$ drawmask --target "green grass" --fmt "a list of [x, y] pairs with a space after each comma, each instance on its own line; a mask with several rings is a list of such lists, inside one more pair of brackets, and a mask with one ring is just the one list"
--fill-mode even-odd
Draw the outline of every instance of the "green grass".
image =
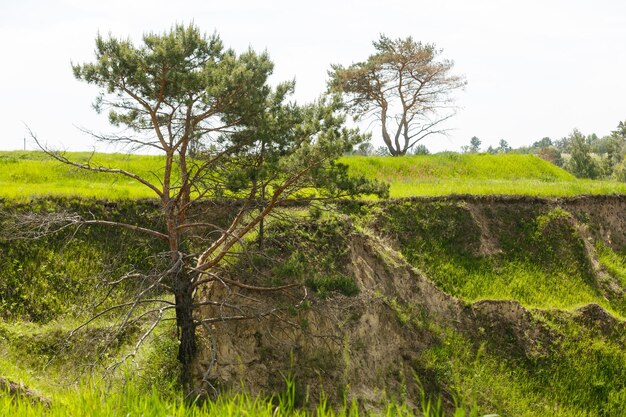
[[[161, 219], [158, 211], [151, 200], [120, 200], [114, 205], [105, 205], [99, 200], [82, 198], [46, 198], [22, 203], [9, 199], [0, 201], [0, 228], [3, 232], [0, 238], [0, 318], [46, 322], [61, 315], [70, 316], [80, 313], [84, 306], [100, 299], [105, 278], [118, 277], [131, 270], [149, 271], [160, 262], [155, 255], [165, 250], [163, 243], [125, 229], [97, 226], [78, 228], [70, 228], [35, 239], [11, 239], [11, 233], [7, 232], [15, 222], [12, 218], [13, 214], [24, 213], [45, 215], [49, 213], [62, 212], [77, 213], [86, 218], [95, 217], [141, 225], [158, 229]], [[110, 302], [123, 299], [135, 284], [130, 282], [111, 293]]]
[[436, 196], [456, 194], [499, 194], [545, 196], [569, 196], [585, 194], [607, 194], [626, 193], [626, 184], [613, 181], [597, 181], [576, 179], [573, 175], [533, 155], [506, 154], [502, 155], [441, 153], [434, 155], [407, 156], [399, 158], [389, 157], [362, 157], [356, 156], [343, 158], [341, 161], [349, 165], [351, 173], [389, 182], [391, 197], [397, 198], [415, 196]]
[[604, 340], [583, 327], [568, 322], [558, 324], [557, 332], [565, 341], [557, 343], [550, 356], [522, 361], [516, 361], [506, 358], [506, 354], [488, 346], [483, 346], [476, 350], [468, 339], [451, 331], [447, 331], [440, 344], [421, 353], [420, 360], [427, 369], [444, 379], [457, 390], [459, 397], [465, 401], [480, 404], [482, 412], [494, 412], [501, 416], [522, 417], [548, 416], [552, 417], [625, 416], [626, 388], [623, 381], [625, 355], [618, 342]]
[[[295, 408], [289, 400], [284, 398], [276, 400], [259, 396], [254, 397], [244, 394], [223, 395], [213, 402], [206, 402], [199, 406], [185, 402], [182, 395], [176, 397], [165, 397], [153, 390], [148, 392], [137, 389], [133, 384], [128, 384], [126, 389], [104, 390], [87, 385], [78, 388], [65, 390], [56, 396], [51, 407], [33, 404], [23, 399], [12, 399], [0, 396], [0, 417], [27, 417], [42, 416], [55, 417], [78, 416], [103, 417], [160, 417], [164, 416], [189, 417], [233, 417], [237, 416], [272, 417], [350, 417], [367, 416], [396, 417], [422, 416], [427, 417], [442, 417], [435, 401], [427, 401], [424, 407], [424, 412], [417, 414], [408, 406], [391, 403], [384, 410], [376, 412], [359, 412], [357, 405], [350, 403], [335, 411], [323, 402], [312, 411]], [[448, 415], [456, 417], [479, 416], [474, 412], [460, 408]]]
[[[201, 407], [188, 405], [174, 387], [176, 341], [154, 342], [137, 364], [148, 372], [130, 380], [118, 377], [111, 386], [78, 377], [78, 357], [71, 352], [49, 367], [50, 345], [76, 324], [62, 302], [77, 302], [64, 286], [70, 286], [80, 293], [81, 271], [93, 263], [111, 265], [108, 253], [122, 252], [116, 245], [121, 242], [131, 245], [126, 234], [96, 229], [76, 234], [76, 245], [66, 244], [61, 236], [38, 242], [0, 246], [1, 309], [11, 311], [11, 322], [0, 322], [0, 375], [26, 383], [54, 400], [50, 409], [21, 400], [10, 399], [0, 393], [0, 416], [253, 416], [362, 416], [351, 403], [333, 411], [323, 404], [310, 406], [317, 411], [295, 408], [290, 392], [276, 398], [227, 394]], [[462, 201], [387, 201], [367, 209], [361, 223], [396, 241], [404, 256], [442, 289], [469, 302], [480, 299], [514, 299], [530, 307], [570, 309], [593, 301], [622, 316], [626, 314], [625, 300], [606, 300], [594, 285], [580, 239], [570, 221], [574, 217], [562, 209], [544, 210], [536, 207], [520, 212], [519, 208], [503, 206], [488, 214], [498, 220], [491, 224], [499, 252], [486, 254], [479, 251], [481, 232]], [[626, 416], [626, 354], [622, 348], [626, 341], [623, 330], [606, 337], [569, 319], [561, 319], [559, 311], [533, 312], [555, 332], [554, 344], [545, 356], [517, 359], [487, 343], [483, 346], [449, 329], [439, 329], [413, 318], [411, 308], [389, 299], [403, 325], [429, 335], [433, 344], [416, 354], [415, 370], [418, 377], [435, 377], [435, 383], [464, 404], [478, 404], [482, 413], [497, 412], [503, 416]], [[626, 192], [626, 184], [604, 181], [582, 181], [536, 157], [517, 155], [443, 155], [397, 158], [343, 158], [353, 172], [391, 182], [391, 196], [463, 194], [524, 194], [544, 196]], [[1, 152], [0, 157], [0, 194], [7, 209], [18, 203], [9, 200], [54, 195], [125, 199], [151, 196], [140, 186], [121, 178], [84, 172], [50, 161], [38, 152]], [[308, 273], [307, 264], [319, 269], [310, 284], [320, 293], [337, 290], [351, 292], [353, 283], [341, 274], [340, 239], [322, 239], [316, 230], [286, 228], [280, 241], [290, 255], [305, 250], [298, 245], [310, 238], [311, 256], [318, 256], [316, 263], [288, 258], [280, 270], [273, 271], [277, 277]], [[159, 176], [160, 157], [95, 154], [97, 163]], [[626, 284], [626, 255], [597, 242], [598, 261], [619, 283]], [[102, 216], [100, 204], [76, 199], [63, 204], [48, 199], [21, 205], [26, 210], [80, 209]], [[437, 393], [420, 401], [430, 414], [393, 403], [377, 414], [386, 416], [437, 415]], [[111, 214], [138, 222], [152, 209], [134, 201], [124, 201]], [[142, 267], [146, 253], [125, 250], [120, 266]], [[45, 324], [19, 322], [18, 317], [45, 322], [63, 313], [64, 321]], [[328, 221], [329, 236], [344, 236], [343, 229]], [[477, 415], [474, 407], [459, 407], [454, 416]], [[97, 331], [84, 335], [92, 348], [97, 346]], [[77, 152], [70, 157], [85, 161], [91, 155]], [[83, 253], [80, 245], [91, 248]]]
[[[469, 302], [485, 299], [516, 300], [528, 308], [563, 309], [570, 310], [588, 303], [597, 303], [619, 316], [626, 316], [626, 300], [619, 298], [607, 299], [597, 286], [584, 247], [584, 243], [575, 226], [573, 215], [559, 207], [549, 210], [528, 206], [523, 210], [513, 205], [493, 208], [489, 215], [492, 219], [490, 232], [496, 249], [491, 254], [481, 251], [481, 233], [471, 213], [462, 201], [403, 201], [382, 202], [379, 207], [372, 206], [371, 221], [379, 233], [397, 239], [398, 247], [407, 260], [447, 293]], [[626, 258], [600, 243], [597, 249], [599, 261], [616, 282], [626, 284]]]
[[616, 278], [621, 284], [623, 288], [626, 288], [626, 256], [618, 254], [605, 244], [601, 243], [596, 244], [596, 248], [598, 255], [598, 259], [600, 263], [609, 274]]
[[[41, 152], [0, 152], [0, 197], [15, 198], [19, 199], [54, 195], [59, 196], [71, 196], [94, 197], [118, 199], [155, 197], [153, 192], [129, 178], [113, 174], [106, 174], [90, 172], [63, 164], [52, 159]], [[91, 159], [92, 165], [111, 167], [132, 171], [148, 178], [157, 178], [162, 166], [162, 158], [157, 156], [110, 154], [72, 153], [65, 154], [72, 160], [83, 163]]]
[[[286, 377], [283, 391], [274, 397], [252, 396], [245, 392], [245, 387], [240, 387], [240, 392], [223, 392], [216, 400], [193, 405], [193, 399], [186, 398], [176, 385], [177, 365], [175, 352], [177, 348], [172, 329], [160, 327], [158, 332], [140, 352], [137, 358], [103, 379], [99, 370], [93, 373], [82, 373], [87, 369], [76, 365], [84, 362], [81, 346], [84, 340], [73, 348], [59, 355], [50, 364], [50, 338], [59, 339], [77, 324], [67, 321], [45, 325], [13, 321], [9, 323], [0, 321], [0, 375], [23, 384], [51, 401], [50, 407], [25, 397], [10, 397], [4, 391], [4, 387], [0, 385], [0, 417], [69, 416], [136, 417], [165, 416], [195, 417], [224, 416], [282, 416], [305, 417], [412, 416], [416, 415], [412, 407], [391, 400], [383, 410], [370, 413], [360, 413], [356, 404], [348, 400], [343, 406], [331, 407], [324, 398], [314, 403], [305, 398], [306, 406], [298, 405], [295, 380]], [[442, 417], [437, 399], [422, 393], [421, 398], [413, 399], [421, 410], [431, 410], [418, 415], [429, 417]], [[478, 417], [474, 408], [459, 405], [453, 415], [457, 417]], [[97, 343], [98, 335], [94, 332], [91, 343]], [[24, 337], [30, 345], [24, 346]]]
[[[580, 180], [563, 170], [537, 157], [530, 155], [496, 155], [443, 153], [425, 156], [387, 157], [344, 157], [340, 161], [349, 165], [351, 173], [389, 182], [391, 186], [391, 197], [396, 198], [414, 196], [435, 196], [455, 194], [510, 194], [544, 196], [570, 196], [584, 194], [605, 194], [626, 193], [626, 182]], [[19, 199], [53, 195], [93, 197], [116, 199], [154, 197], [154, 193], [131, 179], [118, 175], [87, 172], [52, 160], [41, 152], [0, 152], [0, 197]], [[119, 168], [134, 172], [156, 181], [162, 169], [162, 158], [158, 156], [114, 154], [70, 153], [66, 155], [74, 161], [85, 162], [91, 158], [95, 165]]]
[[532, 179], [540, 181], [571, 181], [576, 178], [569, 173], [537, 157], [530, 155], [506, 154], [500, 155], [442, 153], [441, 154], [397, 157], [367, 157], [355, 156], [343, 158], [342, 162], [349, 164], [352, 172], [363, 174], [369, 177], [394, 183], [455, 179], [463, 178], [473, 180], [505, 180]]
[[[170, 350], [177, 345], [172, 339], [165, 339], [165, 344], [151, 343], [134, 364], [130, 364], [128, 369], [103, 380], [80, 375], [73, 356], [62, 357], [57, 365], [45, 367], [46, 355], [38, 347], [38, 338], [32, 338], [34, 348], [24, 355], [23, 347], [9, 343], [0, 343], [0, 368], [3, 376], [22, 382], [53, 401], [50, 409], [21, 398], [10, 398], [0, 393], [0, 416], [32, 417], [39, 416], [112, 416], [170, 416], [193, 417], [216, 416], [247, 416], [342, 417], [375, 416], [476, 417], [491, 413], [514, 417], [555, 416], [559, 417], [584, 416], [625, 416], [626, 411], [623, 407], [626, 396], [626, 353], [622, 350], [625, 334], [621, 332], [608, 338], [600, 336], [593, 330], [566, 318], [546, 312], [542, 320], [555, 331], [555, 337], [549, 356], [538, 356], [520, 361], [510, 358], [508, 353], [488, 344], [477, 347], [474, 341], [452, 329], [440, 327], [422, 317], [412, 317], [410, 307], [395, 305], [407, 313], [403, 324], [432, 334], [432, 346], [414, 353], [414, 377], [424, 378], [425, 388], [429, 383], [428, 378], [436, 378], [434, 386], [446, 386], [458, 405], [445, 414], [441, 412], [437, 391], [423, 392], [420, 398], [406, 398], [407, 404], [392, 400], [381, 410], [369, 413], [358, 410], [355, 403], [348, 401], [342, 406], [332, 408], [323, 400], [317, 403], [307, 402], [303, 409], [297, 406], [295, 384], [287, 377], [283, 392], [274, 397], [253, 396], [243, 393], [224, 393], [215, 401], [198, 406], [189, 404], [175, 386], [170, 365], [175, 359]], [[44, 336], [58, 331], [59, 325], [40, 326], [32, 324], [0, 322], [0, 330], [4, 329], [4, 339], [14, 339], [21, 334], [35, 333]], [[145, 376], [159, 379], [156, 384]]]
[[626, 184], [612, 181], [580, 180], [551, 182], [547, 182], [531, 179], [509, 180], [470, 180], [458, 179], [460, 180], [418, 181], [411, 183], [391, 183], [390, 193], [391, 197], [398, 198], [417, 196], [441, 196], [457, 194], [486, 195], [524, 195], [542, 197], [567, 197], [588, 194], [626, 194]]
[[[484, 299], [501, 300], [518, 300], [527, 307], [570, 309], [589, 303], [597, 303], [611, 310], [611, 305], [592, 287], [577, 270], [573, 275], [563, 271], [549, 271], [530, 262], [500, 260], [496, 261], [465, 261], [457, 258], [444, 262], [436, 262], [427, 267], [425, 258], [413, 261], [421, 264], [424, 271], [445, 291], [470, 302]], [[621, 313], [625, 315], [623, 306], [618, 306]]]

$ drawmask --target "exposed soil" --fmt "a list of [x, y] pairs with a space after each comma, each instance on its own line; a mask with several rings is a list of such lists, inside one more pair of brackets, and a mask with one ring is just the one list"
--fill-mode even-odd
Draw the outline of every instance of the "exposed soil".
[[625, 329], [626, 323], [617, 319], [602, 307], [597, 304], [589, 304], [578, 308], [575, 312], [574, 319], [578, 322], [590, 328], [596, 329], [607, 336], [612, 336], [616, 331]]

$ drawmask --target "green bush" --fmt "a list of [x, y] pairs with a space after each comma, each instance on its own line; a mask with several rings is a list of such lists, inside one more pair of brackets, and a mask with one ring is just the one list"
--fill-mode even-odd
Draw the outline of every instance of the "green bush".
[[626, 159], [622, 161], [622, 162], [615, 166], [613, 173], [614, 178], [618, 181], [622, 182], [626, 182]]

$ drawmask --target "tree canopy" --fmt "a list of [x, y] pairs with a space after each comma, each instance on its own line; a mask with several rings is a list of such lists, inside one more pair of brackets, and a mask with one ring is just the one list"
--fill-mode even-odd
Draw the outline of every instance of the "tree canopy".
[[570, 153], [570, 158], [567, 163], [567, 169], [577, 177], [595, 179], [600, 175], [600, 171], [598, 163], [591, 157], [590, 147], [586, 140], [585, 136], [581, 132], [576, 129], [574, 129], [567, 139], [568, 143], [568, 149]]
[[474, 153], [478, 153], [480, 149], [481, 141], [478, 137], [474, 136], [473, 136], [470, 141], [470, 149], [469, 147], [470, 152]]
[[405, 155], [409, 149], [426, 136], [445, 132], [442, 123], [454, 115], [451, 93], [464, 87], [467, 81], [461, 76], [451, 74], [454, 63], [449, 60], [440, 58], [441, 50], [434, 45], [414, 41], [411, 37], [404, 39], [392, 39], [382, 34], [373, 44], [375, 51], [366, 61], [353, 64], [346, 68], [340, 65], [333, 65], [330, 73], [331, 79], [329, 83], [331, 90], [341, 92], [348, 98], [347, 102], [354, 115], [363, 118], [374, 118], [380, 122], [383, 141], [393, 156]]

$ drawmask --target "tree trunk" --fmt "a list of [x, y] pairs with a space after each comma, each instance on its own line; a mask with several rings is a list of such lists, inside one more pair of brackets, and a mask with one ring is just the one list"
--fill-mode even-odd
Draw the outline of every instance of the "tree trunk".
[[[264, 232], [265, 230], [264, 219], [262, 218], [259, 223], [258, 244], [259, 249], [262, 251], [264, 246]], [[261, 202], [263, 205], [260, 210], [262, 211], [265, 207], [265, 185], [266, 184], [262, 183], [261, 188]]]
[[174, 278], [176, 311], [176, 318], [180, 342], [178, 354], [178, 359], [182, 366], [181, 379], [181, 384], [186, 394], [193, 393], [192, 365], [197, 353], [197, 346], [195, 326], [193, 315], [193, 299], [191, 286], [191, 282], [188, 275], [184, 271], [180, 271]]

